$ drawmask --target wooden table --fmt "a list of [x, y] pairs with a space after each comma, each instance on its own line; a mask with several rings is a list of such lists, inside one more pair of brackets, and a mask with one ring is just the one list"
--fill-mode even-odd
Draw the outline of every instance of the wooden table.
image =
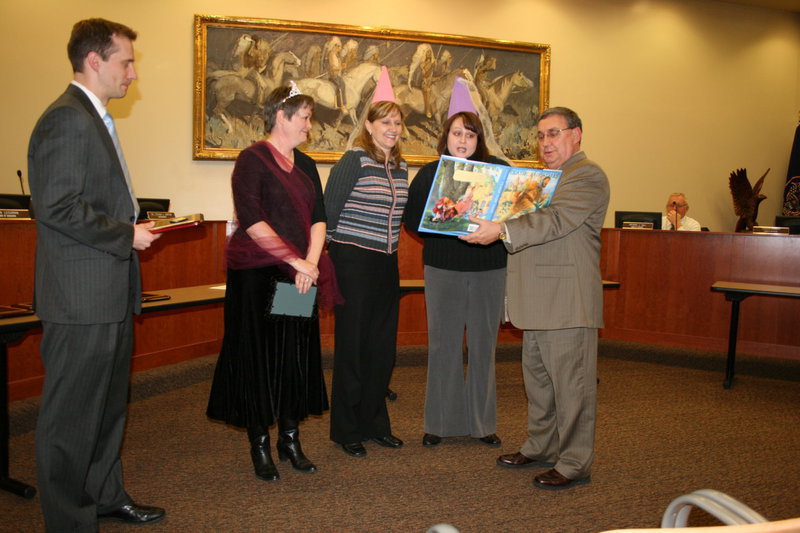
[[726, 300], [732, 302], [731, 315], [729, 330], [728, 349], [725, 376], [723, 384], [724, 389], [730, 389], [732, 385], [734, 374], [736, 347], [738, 330], [739, 308], [740, 302], [752, 295], [774, 296], [794, 298], [800, 298], [800, 287], [792, 286], [758, 284], [723, 281], [717, 281], [710, 286], [712, 291], [724, 293]]
[[[8, 376], [8, 361], [7, 344], [20, 339], [30, 330], [41, 327], [41, 322], [36, 315], [0, 319], [0, 490], [5, 490], [28, 499], [35, 497], [36, 491], [34, 487], [11, 478], [9, 474], [9, 443]], [[225, 296], [224, 283], [221, 289], [215, 289], [219, 284], [152, 291], [148, 291], [170, 296], [168, 300], [144, 303], [142, 313], [149, 313], [223, 302]]]

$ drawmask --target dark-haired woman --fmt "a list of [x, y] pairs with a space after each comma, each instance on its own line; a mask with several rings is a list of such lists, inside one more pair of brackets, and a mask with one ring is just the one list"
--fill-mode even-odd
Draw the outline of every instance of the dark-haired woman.
[[367, 453], [362, 441], [370, 440], [388, 448], [399, 448], [404, 443], [392, 434], [385, 397], [395, 359], [399, 303], [399, 281], [397, 248], [408, 187], [406, 162], [402, 159], [399, 143], [403, 128], [403, 115], [396, 102], [380, 101], [372, 104], [353, 150], [347, 151], [332, 169], [325, 190], [325, 203], [328, 222], [328, 251], [336, 267], [336, 275], [345, 303], [335, 308], [335, 343], [331, 401], [331, 417], [330, 438], [352, 456], [363, 457]]
[[268, 311], [278, 281], [289, 282], [304, 294], [314, 285], [318, 285], [317, 304], [331, 307], [338, 297], [332, 265], [323, 251], [326, 226], [321, 184], [314, 161], [295, 148], [307, 140], [314, 102], [293, 85], [276, 89], [268, 96], [265, 106], [265, 128], [269, 133], [266, 140], [256, 143], [239, 153], [232, 175], [232, 187], [237, 226], [226, 247], [227, 283], [225, 306], [225, 334], [212, 385], [207, 412], [208, 417], [247, 429], [255, 475], [271, 482], [281, 478], [271, 456], [268, 428], [277, 422], [278, 430], [277, 449], [280, 460], [290, 460], [295, 469], [313, 473], [317, 468], [305, 455], [300, 445], [298, 424], [310, 414], [320, 415], [329, 407], [322, 370], [318, 319], [273, 316]]
[[[423, 256], [429, 344], [423, 444], [428, 447], [438, 445], [443, 437], [471, 436], [488, 445], [499, 446], [501, 441], [496, 434], [496, 406], [495, 351], [499, 326], [502, 319], [507, 252], [500, 241], [487, 246], [469, 244], [453, 236], [419, 233], [424, 242]], [[508, 163], [489, 154], [485, 141], [483, 127], [478, 116], [470, 112], [459, 112], [451, 116], [445, 123], [437, 148], [439, 154], [498, 164]], [[411, 183], [404, 219], [407, 228], [416, 234], [434, 178], [438, 162], [432, 162], [422, 167]], [[468, 353], [468, 366], [465, 380], [463, 366], [463, 341], [465, 328]]]

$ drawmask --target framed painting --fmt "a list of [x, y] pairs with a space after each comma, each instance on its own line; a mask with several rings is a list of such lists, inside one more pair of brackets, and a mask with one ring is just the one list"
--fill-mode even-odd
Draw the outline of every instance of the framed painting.
[[435, 149], [448, 109], [454, 79], [461, 78], [469, 87], [476, 106], [491, 128], [486, 137], [493, 153], [527, 166], [537, 166], [535, 116], [549, 104], [550, 45], [401, 30], [266, 19], [195, 15], [194, 116], [193, 159], [235, 159], [240, 150], [265, 137], [262, 113], [267, 94], [290, 79], [315, 100], [314, 125], [309, 141], [300, 148], [321, 163], [335, 163], [345, 150], [358, 125], [362, 111], [370, 101], [382, 65], [387, 66], [398, 103], [406, 114], [402, 153], [410, 165], [420, 165], [438, 158]]

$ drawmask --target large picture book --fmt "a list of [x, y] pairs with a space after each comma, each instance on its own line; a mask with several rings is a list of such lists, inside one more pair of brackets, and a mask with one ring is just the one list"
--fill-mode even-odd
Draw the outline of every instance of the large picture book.
[[418, 230], [424, 232], [452, 235], [465, 235], [477, 229], [477, 225], [469, 221], [469, 216], [500, 222], [518, 217], [538, 210], [548, 205], [556, 188], [561, 175], [561, 170], [513, 167], [446, 156], [441, 156]]

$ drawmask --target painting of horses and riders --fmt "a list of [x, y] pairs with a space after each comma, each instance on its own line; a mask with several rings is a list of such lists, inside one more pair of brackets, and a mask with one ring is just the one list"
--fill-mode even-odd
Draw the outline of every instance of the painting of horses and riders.
[[314, 125], [308, 144], [300, 147], [319, 162], [335, 162], [349, 144], [378, 80], [381, 64], [388, 67], [395, 95], [406, 116], [402, 150], [410, 164], [423, 164], [436, 158], [435, 146], [448, 110], [450, 95], [456, 76], [467, 81], [479, 112], [489, 118], [492, 126], [490, 149], [508, 159], [536, 164], [536, 114], [548, 105], [550, 46], [439, 34], [299, 22], [195, 15], [195, 84], [194, 159], [234, 159], [240, 150], [264, 138], [263, 107], [266, 96], [277, 86], [294, 79], [302, 92], [315, 98]]

